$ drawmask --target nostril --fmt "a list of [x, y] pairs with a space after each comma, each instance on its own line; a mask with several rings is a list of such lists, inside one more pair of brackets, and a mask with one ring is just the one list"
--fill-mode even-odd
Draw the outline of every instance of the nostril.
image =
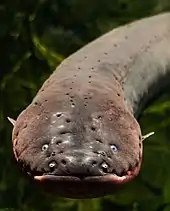
[[69, 123], [72, 121], [70, 119], [66, 119], [66, 122]]
[[62, 129], [64, 130], [60, 131], [60, 135], [63, 135], [68, 133], [70, 132], [66, 129]]
[[66, 163], [66, 160], [62, 159], [61, 162], [63, 165], [66, 165], [67, 161]]
[[109, 167], [107, 163], [105, 163], [105, 162], [101, 164], [101, 167], [104, 173], [108, 173], [108, 167]]
[[57, 154], [54, 152], [52, 152], [51, 155], [54, 156]]
[[57, 113], [57, 117], [61, 117], [62, 114], [61, 113]]
[[55, 143], [58, 145], [62, 143], [62, 140], [59, 140]]
[[67, 133], [66, 131], [62, 131], [61, 130], [60, 135], [63, 135]]
[[102, 143], [102, 140], [99, 138], [94, 139], [98, 142]]
[[91, 126], [91, 130], [94, 131], [97, 129], [93, 126]]
[[49, 163], [50, 170], [53, 171], [56, 166], [57, 165], [55, 161], [53, 161]]
[[94, 166], [98, 163], [96, 161], [92, 161], [92, 166]]

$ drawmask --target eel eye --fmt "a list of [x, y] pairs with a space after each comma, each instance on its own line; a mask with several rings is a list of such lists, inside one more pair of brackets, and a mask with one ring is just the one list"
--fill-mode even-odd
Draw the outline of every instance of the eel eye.
[[115, 145], [111, 145], [110, 147], [113, 152], [116, 152], [117, 151], [117, 147]]
[[49, 147], [48, 144], [44, 144], [42, 147], [42, 151], [46, 151], [48, 148]]

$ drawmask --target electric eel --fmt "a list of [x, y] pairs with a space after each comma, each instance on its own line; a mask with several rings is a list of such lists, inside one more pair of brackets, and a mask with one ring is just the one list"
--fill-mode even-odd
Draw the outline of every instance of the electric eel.
[[99, 197], [110, 194], [115, 194], [123, 184], [127, 183], [134, 179], [139, 173], [142, 161], [143, 138], [138, 120], [139, 116], [146, 106], [152, 99], [163, 91], [168, 85], [170, 73], [170, 28], [170, 13], [163, 13], [154, 16], [145, 18], [117, 28], [103, 35], [85, 46], [64, 60], [44, 83], [31, 103], [18, 117], [16, 121], [9, 119], [14, 126], [12, 135], [13, 149], [15, 157], [21, 168], [41, 187], [46, 191], [57, 196], [72, 198], [90, 198]]

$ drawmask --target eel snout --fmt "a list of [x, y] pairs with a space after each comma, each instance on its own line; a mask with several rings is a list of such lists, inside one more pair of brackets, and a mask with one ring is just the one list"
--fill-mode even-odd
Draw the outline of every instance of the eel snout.
[[[103, 94], [103, 99], [99, 99], [100, 105], [95, 99], [95, 103], [92, 101], [85, 105], [81, 95], [74, 95], [74, 106], [67, 103], [63, 104], [62, 96], [59, 101], [48, 95], [47, 100], [39, 99], [34, 100], [19, 116], [14, 126], [13, 135], [13, 147], [15, 156], [18, 162], [27, 173], [33, 178], [43, 187], [50, 192], [53, 192], [59, 195], [74, 198], [86, 198], [99, 196], [115, 192], [117, 186], [125, 183], [133, 179], [138, 173], [140, 169], [142, 154], [142, 142], [139, 125], [131, 113], [126, 108], [121, 107], [118, 100], [114, 103], [110, 100], [103, 100], [107, 98]], [[101, 92], [99, 98], [102, 97]], [[98, 189], [94, 189], [95, 185]]]

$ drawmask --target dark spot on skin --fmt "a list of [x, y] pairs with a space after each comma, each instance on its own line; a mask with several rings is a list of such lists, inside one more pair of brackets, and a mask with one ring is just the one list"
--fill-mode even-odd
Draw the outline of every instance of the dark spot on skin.
[[27, 128], [27, 124], [25, 124], [23, 128], [25, 128], [23, 129]]
[[72, 121], [70, 119], [66, 119], [66, 123], [70, 123]]
[[84, 104], [85, 107], [87, 107], [87, 104]]
[[72, 87], [70, 87], [70, 90], [72, 90]]
[[117, 77], [113, 75], [116, 81], [117, 80], [119, 79]]
[[69, 93], [66, 93], [67, 96], [69, 96]]
[[97, 61], [100, 62], [100, 60]]
[[112, 158], [109, 154], [108, 157], [109, 159], [113, 159]]
[[76, 75], [73, 76], [76, 77]]
[[58, 154], [61, 154], [65, 152], [62, 150], [58, 152], [60, 153]]
[[89, 75], [89, 79], [90, 78], [93, 76]]
[[97, 129], [93, 126], [91, 126], [91, 130], [94, 131]]
[[91, 83], [91, 81], [87, 82], [90, 83]]
[[125, 36], [125, 39], [128, 39], [128, 36]]
[[103, 54], [107, 55], [109, 53], [106, 52]]
[[94, 70], [94, 67], [90, 68], [93, 70]]
[[78, 67], [79, 70], [82, 68]]
[[117, 96], [120, 96], [120, 93], [117, 93]]
[[102, 140], [98, 138], [94, 139], [98, 142], [102, 143]]
[[61, 130], [60, 135], [63, 135], [67, 133], [67, 131], [62, 131]]
[[62, 158], [61, 163], [64, 165], [66, 165], [66, 161], [63, 159]]
[[84, 100], [87, 100], [89, 98], [85, 97], [84, 96]]
[[102, 117], [103, 116], [99, 115], [98, 114], [97, 119], [101, 119]]
[[40, 91], [43, 92], [45, 90], [43, 89]]
[[55, 156], [56, 154], [56, 152], [52, 152], [51, 155], [51, 156]]
[[117, 44], [114, 44], [114, 47], [117, 47]]
[[58, 112], [57, 117], [61, 117], [61, 115], [63, 114], [59, 113]]
[[83, 57], [86, 59], [87, 59], [87, 56]]
[[90, 173], [90, 169], [87, 168], [87, 173]]
[[58, 145], [62, 143], [62, 140], [59, 140], [55, 143]]
[[36, 101], [34, 104], [39, 106], [43, 105], [41, 103]]
[[98, 163], [96, 161], [92, 161], [92, 166], [94, 166]]
[[127, 65], [124, 65], [125, 70], [127, 67]]
[[138, 163], [137, 161], [135, 167], [137, 167], [139, 165], [139, 161]]

